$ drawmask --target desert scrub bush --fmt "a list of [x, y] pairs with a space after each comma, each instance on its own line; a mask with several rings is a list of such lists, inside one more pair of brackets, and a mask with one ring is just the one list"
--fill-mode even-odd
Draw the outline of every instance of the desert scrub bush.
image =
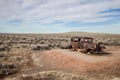
[[0, 53], [0, 58], [4, 57], [6, 56], [2, 53]]
[[1, 45], [0, 47], [0, 51], [9, 51], [11, 49], [7, 46]]
[[[59, 71], [42, 71], [44, 72], [40, 72], [30, 75], [24, 75], [17, 78], [17, 80], [90, 80], [90, 79], [86, 79], [85, 77], [87, 76], [82, 77], [84, 76], [79, 76], [79, 75], [65, 72]], [[91, 80], [94, 80], [92, 78]]]
[[50, 46], [46, 44], [38, 44], [40, 45], [35, 45], [31, 48], [34, 50], [50, 50]]
[[0, 41], [0, 45], [3, 44], [3, 41]]
[[70, 45], [70, 42], [66, 42], [64, 41], [60, 43], [59, 47], [62, 49], [69, 49]]
[[0, 63], [0, 78], [4, 77], [5, 76], [17, 73], [19, 71], [18, 67], [17, 67], [13, 64], [4, 64]]
[[8, 55], [3, 54], [5, 53], [0, 53], [0, 62], [4, 62], [3, 61], [6, 57]]

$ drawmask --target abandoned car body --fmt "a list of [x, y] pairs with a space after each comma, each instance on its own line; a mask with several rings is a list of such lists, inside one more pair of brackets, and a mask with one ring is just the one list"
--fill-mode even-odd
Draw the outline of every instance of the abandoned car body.
[[71, 48], [74, 50], [78, 50], [79, 48], [81, 52], [85, 53], [92, 52], [90, 53], [95, 52], [103, 52], [103, 49], [105, 49], [105, 47], [101, 45], [100, 41], [99, 43], [93, 43], [93, 38], [89, 37], [72, 37], [71, 40]]

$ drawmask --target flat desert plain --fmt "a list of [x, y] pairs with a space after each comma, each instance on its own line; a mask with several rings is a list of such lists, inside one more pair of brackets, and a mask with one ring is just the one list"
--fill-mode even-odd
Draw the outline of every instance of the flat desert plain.
[[[0, 80], [120, 80], [120, 34], [113, 34], [97, 33], [77, 32], [66, 32], [68, 33], [50, 34], [4, 34], [0, 33]], [[103, 51], [109, 54], [85, 54], [78, 51], [74, 51], [70, 49], [66, 49], [66, 46], [70, 44], [70, 40], [72, 36], [87, 37], [91, 37], [94, 39], [94, 43], [102, 42], [106, 49]]]

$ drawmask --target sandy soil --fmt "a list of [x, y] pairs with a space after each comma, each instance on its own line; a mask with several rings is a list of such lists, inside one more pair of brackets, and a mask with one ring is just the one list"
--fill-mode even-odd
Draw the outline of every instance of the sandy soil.
[[103, 55], [89, 55], [78, 52], [67, 50], [60, 49], [56, 49], [48, 51], [41, 53], [37, 53], [32, 55], [32, 58], [34, 63], [39, 70], [61, 70], [70, 72], [80, 74], [91, 74], [92, 72], [92, 75], [101, 74], [110, 75], [114, 75], [120, 77], [120, 47], [107, 47], [106, 51], [111, 53], [113, 54]]
[[[14, 49], [8, 52], [8, 59], [11, 63], [11, 60], [17, 65], [22, 68], [21, 69], [20, 72], [14, 75], [7, 76], [4, 80], [36, 80], [36, 78], [43, 80], [119, 80], [120, 78], [120, 46], [107, 46], [105, 51], [110, 53], [112, 54], [104, 55], [86, 54], [80, 52], [72, 51], [68, 49], [56, 49], [41, 51], [35, 51], [31, 50], [29, 51], [26, 49]], [[74, 79], [72, 78], [76, 76], [70, 77], [69, 76], [72, 75], [76, 75], [80, 77], [75, 77], [78, 79]], [[43, 78], [45, 79], [41, 79], [41, 76], [45, 77]], [[66, 74], [69, 73], [70, 73], [70, 75]], [[59, 76], [60, 79], [58, 79], [58, 76]], [[51, 77], [48, 75], [52, 75]], [[66, 79], [63, 78], [65, 77]], [[83, 78], [85, 79], [80, 79]], [[56, 75], [57, 73], [58, 75]], [[24, 78], [26, 79], [23, 79]], [[46, 79], [47, 78], [49, 79]]]

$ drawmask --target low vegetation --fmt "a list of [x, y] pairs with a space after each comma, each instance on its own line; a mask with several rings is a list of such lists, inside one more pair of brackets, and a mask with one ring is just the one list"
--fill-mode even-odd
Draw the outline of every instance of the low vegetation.
[[[57, 65], [61, 60], [57, 60], [60, 57], [62, 60], [64, 56], [62, 57], [58, 56], [54, 57], [54, 56], [58, 54], [53, 55], [49, 55], [47, 59], [46, 60], [42, 60], [42, 58], [45, 59], [45, 54], [43, 57], [43, 52], [54, 49], [68, 49], [70, 42], [71, 37], [76, 36], [88, 37], [92, 37], [93, 38], [95, 43], [102, 42], [103, 45], [112, 46], [120, 46], [120, 35], [118, 34], [102, 34], [88, 33], [72, 32], [68, 32], [70, 33], [52, 34], [0, 34], [0, 80], [2, 79], [3, 80], [91, 80], [96, 80], [96, 78], [89, 78], [88, 76], [82, 75], [71, 74], [64, 72], [59, 71], [44, 71], [44, 68], [47, 70], [49, 70], [49, 69], [50, 66], [46, 65], [51, 63], [47, 63], [47, 62], [43, 65], [42, 64], [42, 62], [44, 62], [50, 57], [53, 57], [52, 63], [50, 64], [55, 63], [54, 61], [58, 61]], [[31, 58], [31, 56], [34, 57], [33, 54], [39, 54], [38, 58], [37, 59], [35, 58], [35, 61], [38, 62], [43, 61], [40, 63], [38, 64], [35, 64], [34, 59]], [[101, 79], [98, 78], [98, 80], [114, 80], [114, 78], [107, 77], [107, 78], [105, 77]], [[67, 59], [65, 56], [65, 61], [62, 62], [64, 63], [68, 66], [65, 62]], [[12, 78], [11, 75], [14, 75]], [[114, 69], [118, 69], [116, 68], [114, 67]], [[115, 72], [118, 73], [119, 76], [119, 72]], [[52, 54], [52, 53], [53, 52], [49, 53]], [[95, 56], [94, 53], [93, 56]], [[41, 65], [40, 66], [36, 66], [39, 65]], [[41, 66], [43, 66], [43, 69]], [[61, 69], [63, 67], [62, 65]], [[71, 63], [71, 58], [70, 61]], [[19, 74], [21, 75], [16, 75]], [[54, 60], [55, 58], [56, 60]], [[49, 59], [48, 61], [50, 61]], [[73, 66], [72, 68], [74, 68]], [[44, 72], [41, 72], [42, 71]], [[33, 72], [35, 73], [32, 73]], [[25, 74], [27, 75], [24, 75]]]

